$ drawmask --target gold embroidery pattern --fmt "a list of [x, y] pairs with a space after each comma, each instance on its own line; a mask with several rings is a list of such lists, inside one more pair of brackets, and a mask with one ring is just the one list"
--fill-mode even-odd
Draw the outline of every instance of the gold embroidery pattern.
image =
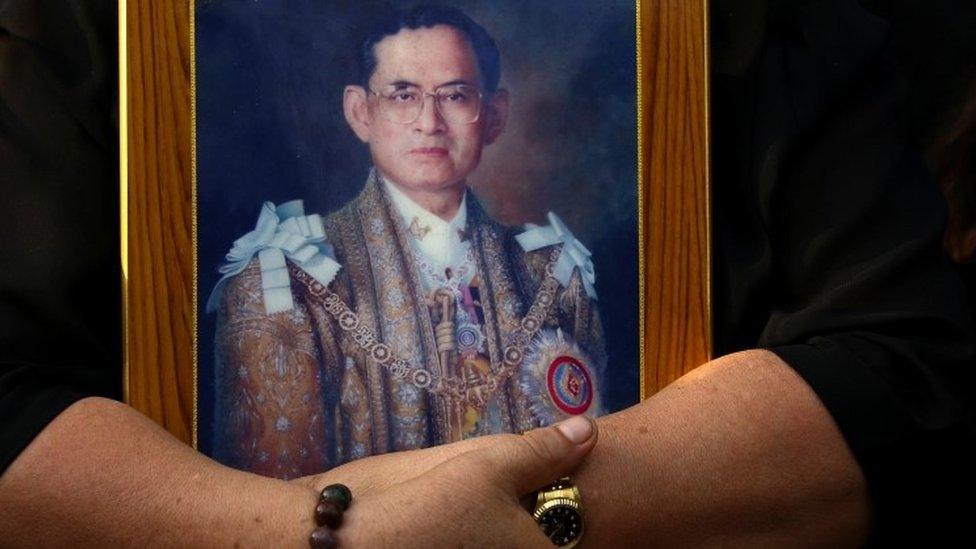
[[[599, 363], [604, 360], [602, 331], [595, 303], [590, 303], [575, 275], [565, 289], [546, 275], [552, 249], [525, 253], [512, 238], [518, 229], [502, 227], [487, 216], [473, 196], [468, 196], [468, 233], [474, 252], [483, 313], [491, 385], [484, 377], [468, 386], [460, 379], [442, 379], [432, 315], [424, 299], [418, 271], [408, 252], [410, 232], [398, 217], [372, 174], [358, 198], [324, 218], [327, 235], [343, 268], [327, 289], [346, 307], [326, 306], [324, 296], [314, 297], [295, 271], [291, 271], [295, 311], [266, 315], [261, 298], [261, 276], [256, 261], [227, 285], [218, 314], [215, 455], [227, 464], [273, 476], [288, 477], [322, 471], [360, 457], [457, 441], [448, 414], [467, 402], [486, 402], [474, 431], [463, 436], [529, 429], [541, 424], [517, 375], [526, 365], [506, 364], [506, 354], [517, 357], [519, 344], [538, 337], [526, 330], [560, 327]], [[429, 379], [406, 368], [425, 365]], [[390, 365], [400, 357], [398, 370], [408, 377], [398, 378]], [[277, 374], [280, 365], [288, 372], [283, 380]], [[341, 319], [334, 313], [352, 312]]]
[[226, 444], [217, 444], [216, 452], [221, 461], [258, 473], [281, 478], [293, 478], [318, 471], [332, 464], [328, 450], [329, 428], [323, 424], [324, 409], [327, 405], [322, 385], [329, 382], [330, 372], [319, 371], [320, 354], [313, 342], [309, 316], [302, 307], [270, 317], [264, 313], [259, 268], [255, 260], [240, 276], [232, 280], [221, 304], [216, 353], [217, 386], [223, 387], [215, 414], [219, 427], [231, 435]]

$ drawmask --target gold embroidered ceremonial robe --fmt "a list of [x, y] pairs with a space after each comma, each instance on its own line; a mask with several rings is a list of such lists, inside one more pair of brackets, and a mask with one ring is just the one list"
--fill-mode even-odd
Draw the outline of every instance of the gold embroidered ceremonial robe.
[[[503, 227], [489, 218], [469, 193], [466, 234], [477, 270], [476, 287], [484, 336], [484, 361], [446, 360], [437, 326], [439, 310], [421, 285], [418, 267], [409, 247], [410, 231], [394, 211], [381, 181], [374, 171], [359, 197], [323, 220], [325, 236], [341, 268], [327, 286], [318, 285], [290, 260], [288, 266], [292, 308], [269, 314], [264, 305], [262, 271], [255, 257], [222, 288], [217, 309], [214, 454], [223, 463], [269, 476], [288, 478], [319, 472], [360, 457], [445, 443], [476, 435], [530, 429], [575, 413], [600, 414], [598, 387], [605, 361], [603, 334], [594, 300], [588, 296], [578, 268], [564, 284], [544, 284], [559, 246], [526, 251], [516, 242], [517, 228]], [[536, 300], [544, 304], [540, 327], [523, 321]], [[513, 357], [512, 340], [524, 343]]]

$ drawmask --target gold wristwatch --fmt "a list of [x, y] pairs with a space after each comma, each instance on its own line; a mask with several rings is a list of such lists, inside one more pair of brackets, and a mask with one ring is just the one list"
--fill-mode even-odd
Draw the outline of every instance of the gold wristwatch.
[[567, 476], [539, 491], [532, 515], [540, 526], [547, 537], [557, 546], [568, 548], [575, 546], [583, 535], [584, 526], [580, 493], [577, 487], [571, 483]]

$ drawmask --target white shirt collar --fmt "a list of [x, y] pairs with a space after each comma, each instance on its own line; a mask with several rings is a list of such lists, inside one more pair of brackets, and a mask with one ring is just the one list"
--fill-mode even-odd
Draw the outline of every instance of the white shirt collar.
[[446, 234], [450, 228], [463, 230], [466, 224], [466, 192], [463, 196], [460, 207], [450, 222], [445, 221], [437, 215], [430, 212], [415, 202], [394, 184], [389, 181], [385, 176], [381, 177], [391, 201], [405, 222], [406, 226], [410, 226], [414, 217], [418, 218], [420, 225], [429, 227], [434, 231]]
[[466, 192], [463, 196], [459, 209], [451, 221], [445, 221], [416, 203], [387, 178], [381, 175], [388, 197], [401, 217], [414, 245], [422, 253], [440, 270], [449, 267], [455, 269], [463, 262], [467, 251], [467, 246], [462, 244], [462, 237], [467, 218]]

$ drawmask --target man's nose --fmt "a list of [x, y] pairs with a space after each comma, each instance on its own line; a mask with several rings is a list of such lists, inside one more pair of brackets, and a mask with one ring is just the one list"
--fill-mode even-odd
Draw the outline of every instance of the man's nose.
[[[418, 119], [415, 123], [415, 129], [425, 134], [432, 134], [441, 132], [446, 129], [446, 123], [441, 114], [437, 106], [437, 99], [436, 95], [430, 94], [425, 94], [422, 101], [421, 112]], [[430, 104], [426, 101], [430, 98]]]

